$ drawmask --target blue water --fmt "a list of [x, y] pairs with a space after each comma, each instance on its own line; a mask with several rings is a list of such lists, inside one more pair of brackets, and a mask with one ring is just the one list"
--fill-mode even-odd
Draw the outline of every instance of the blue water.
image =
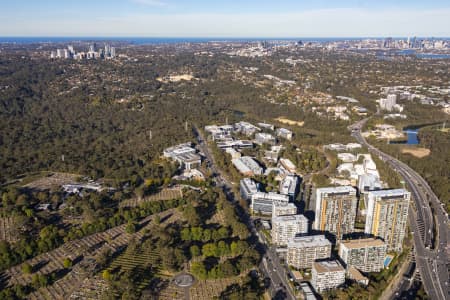
[[389, 266], [390, 262], [392, 261], [392, 257], [388, 256], [387, 256], [384, 261], [384, 266], [385, 268]]
[[238, 38], [217, 38], [213, 37], [203, 38], [190, 37], [182, 38], [166, 38], [144, 37], [0, 37], [0, 43], [14, 43], [21, 44], [44, 43], [64, 43], [80, 41], [109, 41], [126, 42], [139, 45], [148, 44], [163, 44], [186, 43], [200, 43], [218, 41], [224, 42], [228, 41], [243, 42], [270, 41], [292, 41], [315, 42], [348, 41], [358, 41], [366, 38], [347, 37], [313, 38], [315, 37], [303, 38], [302, 37], [296, 38], [268, 38], [260, 37]]
[[418, 129], [410, 129], [404, 132], [408, 133], [407, 134], [407, 139], [406, 144], [412, 145], [416, 145], [419, 144], [418, 135]]
[[418, 129], [406, 129], [402, 132], [406, 133], [407, 137], [407, 140], [405, 141], [391, 141], [390, 144], [402, 144], [413, 145], [417, 145], [419, 144], [418, 133]]

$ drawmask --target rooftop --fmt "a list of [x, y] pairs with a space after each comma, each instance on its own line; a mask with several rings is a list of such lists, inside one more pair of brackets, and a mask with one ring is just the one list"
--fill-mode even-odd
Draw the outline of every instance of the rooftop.
[[278, 222], [308, 222], [308, 220], [304, 215], [300, 214], [296, 215], [291, 215], [277, 216], [272, 218], [272, 221], [273, 223]]
[[361, 239], [347, 240], [341, 241], [341, 245], [345, 246], [347, 248], [351, 248], [353, 249], [366, 247], [377, 246], [384, 246], [385, 244], [381, 239], [371, 238], [367, 238], [365, 239]]
[[317, 188], [317, 193], [335, 194], [344, 193], [355, 193], [356, 191], [354, 187], [350, 186], [338, 186], [334, 187], [331, 187]]
[[295, 237], [289, 241], [288, 242], [288, 248], [298, 248], [317, 247], [323, 247], [330, 246], [331, 248], [331, 242], [324, 236], [326, 235], [311, 235], [313, 236], [309, 236]]
[[368, 194], [377, 197], [385, 198], [388, 197], [402, 196], [406, 194], [410, 194], [407, 190], [403, 189], [391, 189], [387, 190], [381, 190], [369, 191]]
[[345, 271], [344, 267], [336, 260], [331, 260], [333, 261], [326, 261], [314, 262], [313, 265], [313, 269], [315, 269], [318, 273], [333, 272], [341, 271]]

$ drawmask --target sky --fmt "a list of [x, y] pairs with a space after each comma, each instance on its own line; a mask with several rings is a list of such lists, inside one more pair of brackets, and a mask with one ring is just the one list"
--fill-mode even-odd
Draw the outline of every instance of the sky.
[[0, 0], [0, 36], [91, 37], [265, 37], [269, 38], [286, 37], [403, 37], [412, 36], [425, 37], [450, 37], [450, 0], [444, 0], [286, 0], [75, 0]]

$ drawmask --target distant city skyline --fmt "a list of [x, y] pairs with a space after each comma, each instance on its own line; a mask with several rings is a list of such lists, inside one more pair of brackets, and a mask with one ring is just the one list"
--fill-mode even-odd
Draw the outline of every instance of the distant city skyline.
[[429, 1], [412, 0], [390, 1], [386, 0], [374, 1], [348, 0], [342, 1], [322, 0], [309, 2], [289, 0], [272, 1], [266, 0], [228, 1], [224, 2], [201, 0], [184, 1], [178, 0], [103, 0], [93, 1], [81, 0], [74, 2], [48, 0], [44, 2], [27, 0], [8, 1], [0, 0], [0, 36], [41, 36], [138, 37], [264, 37], [268, 38], [285, 37], [405, 37], [409, 36], [432, 37], [450, 37], [450, 2], [441, 0]]

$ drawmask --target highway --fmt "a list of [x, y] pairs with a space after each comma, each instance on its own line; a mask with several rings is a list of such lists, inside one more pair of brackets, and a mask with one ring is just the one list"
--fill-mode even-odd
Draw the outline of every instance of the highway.
[[[275, 248], [269, 246], [263, 235], [258, 233], [252, 219], [247, 214], [244, 217], [247, 226], [254, 237], [263, 244], [265, 251], [263, 258], [259, 267], [265, 277], [270, 278], [270, 283], [268, 287], [272, 299], [296, 299], [288, 282], [284, 267], [280, 263], [279, 259], [275, 251]], [[200, 152], [202, 152], [205, 157], [209, 168], [212, 172], [216, 186], [222, 189], [230, 202], [234, 205], [239, 205], [236, 200], [232, 191], [232, 185], [223, 173], [216, 166], [214, 159], [202, 134], [196, 127], [193, 127], [193, 131], [197, 139]]]
[[433, 192], [425, 180], [416, 172], [406, 164], [381, 151], [369, 144], [361, 134], [361, 129], [368, 120], [367, 118], [356, 123], [349, 127], [352, 131], [352, 135], [360, 143], [368, 148], [371, 153], [379, 157], [402, 176], [411, 192], [415, 210], [410, 205], [408, 218], [413, 233], [416, 263], [426, 292], [431, 299], [449, 299], [449, 294], [448, 287], [449, 277], [447, 252], [450, 239], [448, 227], [448, 216], [440, 201]]

